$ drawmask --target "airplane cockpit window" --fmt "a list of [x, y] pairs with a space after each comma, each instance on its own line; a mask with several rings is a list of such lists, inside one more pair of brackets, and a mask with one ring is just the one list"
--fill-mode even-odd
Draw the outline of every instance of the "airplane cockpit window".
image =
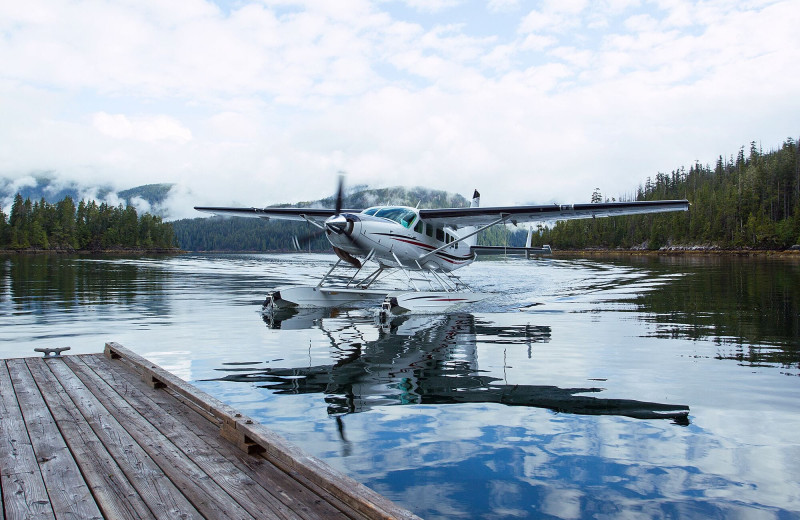
[[389, 219], [399, 223], [405, 227], [409, 228], [417, 215], [414, 211], [408, 208], [396, 207], [385, 207], [377, 210], [374, 214], [375, 216]]
[[371, 215], [373, 215], [377, 212], [379, 208], [375, 207], [371, 208], [369, 208], [362, 211], [362, 214]]
[[424, 224], [422, 220], [418, 220], [414, 228], [414, 231], [420, 234], [423, 234]]

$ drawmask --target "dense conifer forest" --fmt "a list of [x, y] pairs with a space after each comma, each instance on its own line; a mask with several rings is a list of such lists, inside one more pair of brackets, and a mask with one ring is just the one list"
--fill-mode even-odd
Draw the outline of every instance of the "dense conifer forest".
[[162, 218], [146, 213], [140, 216], [133, 207], [113, 206], [103, 203], [98, 205], [95, 201], [82, 201], [76, 206], [72, 198], [68, 196], [54, 204], [42, 200], [32, 203], [17, 193], [8, 218], [0, 209], [0, 249], [23, 250], [48, 250], [69, 251], [82, 250], [97, 251], [121, 249], [142, 249], [146, 250], [175, 248], [174, 235], [171, 224], [162, 222]]
[[[800, 154], [797, 141], [789, 137], [779, 149], [764, 153], [753, 141], [747, 154], [743, 146], [735, 157], [725, 159], [720, 155], [714, 167], [693, 164], [687, 171], [684, 166], [667, 174], [659, 173], [639, 187], [635, 199], [641, 200], [688, 199], [691, 204], [689, 212], [633, 216], [560, 222], [550, 229], [544, 228], [534, 238], [534, 245], [547, 243], [558, 249], [611, 248], [639, 248], [652, 250], [667, 247], [689, 248], [694, 247], [728, 249], [786, 249], [800, 242]], [[596, 193], [595, 200], [603, 198]]]

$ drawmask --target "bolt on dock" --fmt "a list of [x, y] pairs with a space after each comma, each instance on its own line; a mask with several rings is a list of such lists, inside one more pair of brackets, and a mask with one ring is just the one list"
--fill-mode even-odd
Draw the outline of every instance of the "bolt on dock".
[[40, 357], [0, 360], [0, 472], [3, 505], [0, 520], [23, 518], [82, 518], [141, 519], [149, 518], [300, 519], [337, 518], [364, 519], [417, 519], [415, 515], [294, 446], [264, 426], [118, 344], [107, 343], [103, 354]]

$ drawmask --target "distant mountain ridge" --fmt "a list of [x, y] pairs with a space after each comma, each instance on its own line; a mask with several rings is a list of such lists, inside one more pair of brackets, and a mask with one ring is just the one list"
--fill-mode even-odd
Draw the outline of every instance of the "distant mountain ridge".
[[62, 182], [57, 180], [53, 175], [47, 173], [32, 175], [33, 185], [28, 182], [22, 182], [5, 178], [0, 178], [0, 201], [10, 201], [18, 192], [25, 200], [38, 201], [44, 198], [49, 204], [54, 204], [69, 196], [77, 202], [85, 198], [100, 201], [115, 199], [138, 208], [142, 206], [141, 201], [146, 203], [147, 211], [156, 216], [166, 217], [168, 212], [164, 204], [175, 184], [170, 183], [150, 184], [138, 186], [116, 192], [109, 185], [87, 186], [82, 186], [73, 181]]
[[[422, 187], [414, 187], [410, 188], [399, 186], [387, 188], [369, 188], [365, 185], [359, 185], [345, 190], [343, 201], [343, 206], [347, 208], [362, 209], [377, 205], [400, 205], [413, 207], [417, 206], [429, 208], [456, 207], [468, 206], [469, 202], [464, 196], [447, 192], [442, 190], [435, 190]], [[320, 207], [331, 208], [335, 207], [335, 195], [315, 201], [283, 204], [279, 206], [292, 207]]]
[[[88, 192], [87, 188], [81, 188], [76, 182], [56, 182], [56, 178], [46, 173], [29, 176], [23, 180], [14, 180], [0, 177], [0, 199], [11, 199], [18, 193], [25, 199], [37, 201], [43, 198], [49, 203], [54, 204], [68, 196], [76, 200], [81, 199], [81, 194]], [[104, 198], [113, 191], [107, 186], [97, 186], [91, 188], [98, 198]], [[30, 186], [29, 179], [33, 179], [34, 184]]]
[[[163, 218], [169, 217], [169, 211], [165, 204], [175, 184], [169, 183], [146, 184], [115, 192], [109, 185], [82, 186], [72, 181], [65, 182], [59, 181], [49, 173], [31, 175], [34, 184], [0, 177], [0, 201], [10, 201], [18, 193], [25, 199], [37, 201], [43, 198], [49, 203], [54, 204], [68, 196], [77, 202], [87, 197], [99, 201], [117, 199], [125, 204], [140, 207], [143, 200], [147, 205], [150, 213]], [[395, 205], [418, 206], [431, 208], [446, 207], [459, 207], [468, 205], [468, 200], [461, 195], [420, 187], [395, 187], [372, 189], [365, 185], [356, 185], [345, 190], [344, 205], [349, 208], [364, 208], [375, 205]], [[274, 205], [281, 207], [335, 207], [335, 195], [313, 201], [287, 202]]]
[[159, 184], [148, 184], [135, 187], [117, 192], [117, 196], [130, 204], [135, 198], [139, 198], [147, 202], [154, 207], [162, 207], [174, 186], [172, 183], [161, 183]]

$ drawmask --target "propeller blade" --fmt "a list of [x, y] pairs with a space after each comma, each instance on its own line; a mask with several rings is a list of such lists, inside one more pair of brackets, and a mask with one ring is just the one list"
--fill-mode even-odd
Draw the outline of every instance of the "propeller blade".
[[338, 216], [340, 214], [343, 204], [344, 175], [340, 173], [337, 192], [335, 204], [335, 216]]
[[294, 241], [299, 245], [298, 249], [301, 250], [311, 245], [312, 242], [320, 237], [325, 233], [325, 229], [320, 229], [315, 231], [305, 234], [301, 236], [295, 236]]

